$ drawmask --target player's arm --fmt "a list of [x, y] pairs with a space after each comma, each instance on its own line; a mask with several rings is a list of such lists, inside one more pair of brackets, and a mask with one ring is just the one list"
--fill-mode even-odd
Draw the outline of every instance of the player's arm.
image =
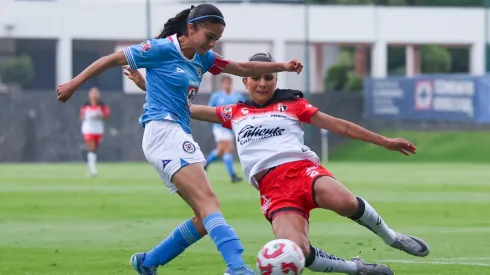
[[342, 136], [367, 142], [378, 145], [391, 150], [398, 151], [406, 155], [410, 153], [415, 154], [416, 148], [412, 143], [404, 139], [398, 138], [388, 138], [368, 130], [354, 123], [328, 115], [317, 110], [310, 118], [312, 124], [320, 128], [333, 132]]
[[190, 107], [191, 118], [198, 120], [205, 121], [213, 123], [217, 123], [221, 124], [222, 122], [219, 117], [216, 110], [218, 108], [209, 106], [201, 105], [195, 105], [191, 104]]
[[105, 120], [109, 119], [110, 115], [110, 110], [108, 106], [104, 104], [101, 107], [102, 112], [102, 116], [101, 118]]
[[331, 116], [317, 110], [311, 117], [311, 124], [312, 124], [318, 127], [335, 133], [346, 137], [372, 143], [377, 145], [382, 146], [389, 140], [385, 137], [372, 132], [354, 123], [341, 119]]
[[[238, 62], [230, 61], [224, 68], [223, 72], [226, 73], [243, 77], [249, 77], [267, 74], [287, 71], [291, 71], [289, 61], [288, 63], [268, 62], [259, 62], [255, 61], [243, 62]], [[300, 66], [302, 67], [301, 63], [298, 63], [292, 66]], [[295, 70], [299, 73], [301, 69]]]
[[74, 85], [75, 89], [81, 86], [85, 82], [89, 79], [102, 73], [113, 67], [121, 66], [129, 64], [122, 50], [103, 57], [97, 60], [90, 65], [83, 71], [70, 81]]
[[125, 65], [129, 65], [132, 70], [136, 70], [139, 68], [147, 68], [158, 65], [160, 61], [164, 58], [160, 49], [160, 45], [154, 41], [149, 40], [139, 45], [134, 45], [109, 55], [102, 57], [87, 67], [87, 68], [74, 78], [66, 83], [62, 84], [57, 87], [57, 96], [58, 100], [65, 102], [72, 96], [76, 89], [80, 87], [83, 83], [89, 79], [106, 71], [111, 68]]
[[293, 71], [299, 74], [302, 70], [303, 66], [300, 62], [296, 60], [292, 60], [286, 63], [272, 62], [256, 62], [258, 61], [240, 62], [230, 61], [225, 59], [221, 56], [217, 54], [212, 51], [208, 51], [207, 55], [208, 59], [209, 67], [208, 71], [213, 74], [217, 75], [223, 72], [226, 73], [243, 77], [248, 77], [281, 72], [288, 71], [292, 72]]

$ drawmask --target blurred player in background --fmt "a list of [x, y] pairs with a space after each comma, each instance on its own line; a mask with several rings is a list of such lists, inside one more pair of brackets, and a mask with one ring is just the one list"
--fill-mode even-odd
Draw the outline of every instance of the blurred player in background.
[[96, 87], [90, 89], [89, 94], [89, 100], [80, 108], [80, 119], [82, 122], [81, 130], [88, 149], [87, 158], [87, 163], [89, 175], [94, 178], [97, 174], [97, 156], [96, 152], [102, 140], [104, 132], [104, 121], [109, 118], [110, 110], [100, 99], [100, 92]]
[[[233, 148], [234, 150], [234, 134], [232, 130], [224, 128], [221, 124], [213, 124], [213, 134], [218, 147], [206, 156], [207, 163], [205, 167], [206, 170], [209, 164], [221, 158], [231, 179], [231, 182], [234, 183], [242, 181], [242, 178], [238, 177], [235, 172], [234, 165]], [[221, 81], [222, 90], [216, 92], [211, 95], [208, 105], [214, 107], [237, 103], [244, 100], [243, 94], [236, 92], [232, 92], [232, 80], [230, 76], [224, 76]]]

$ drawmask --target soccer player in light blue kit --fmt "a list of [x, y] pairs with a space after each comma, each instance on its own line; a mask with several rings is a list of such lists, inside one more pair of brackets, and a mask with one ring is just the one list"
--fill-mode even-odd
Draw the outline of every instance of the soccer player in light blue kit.
[[[213, 124], [213, 134], [218, 147], [211, 152], [210, 152], [206, 158], [206, 163], [205, 169], [206, 171], [209, 164], [221, 158], [231, 178], [232, 183], [240, 182], [243, 179], [236, 175], [234, 167], [233, 146], [234, 135], [233, 131], [225, 128], [220, 124]], [[232, 80], [230, 76], [224, 76], [221, 80], [222, 90], [213, 93], [210, 98], [208, 105], [214, 107], [239, 103], [237, 102], [245, 100], [242, 94], [237, 92], [232, 92]]]
[[[225, 60], [211, 50], [223, 33], [225, 26], [224, 18], [219, 9], [210, 4], [203, 4], [182, 11], [167, 21], [162, 32], [158, 37], [101, 58], [93, 63], [73, 79], [57, 87], [57, 99], [65, 103], [79, 86], [89, 79], [113, 67], [129, 65], [131, 69], [146, 68], [146, 109], [139, 122], [145, 128], [142, 143], [142, 147], [146, 158], [152, 164], [171, 193], [177, 192], [193, 210], [196, 216], [180, 224], [167, 238], [147, 253], [136, 253], [131, 258], [130, 263], [140, 275], [155, 275], [159, 265], [165, 265], [202, 237], [208, 233], [227, 264], [225, 275], [251, 275], [255, 273], [245, 263], [242, 257], [243, 248], [237, 235], [224, 219], [219, 206], [219, 202], [210, 185], [203, 167], [205, 160], [199, 147], [192, 137], [189, 124], [190, 120], [189, 106], [194, 96], [198, 91], [202, 76], [207, 71], [216, 75], [222, 72], [245, 77], [285, 71], [293, 71], [299, 73], [302, 69], [302, 64], [295, 60], [285, 63], [247, 62], [240, 63]], [[231, 115], [223, 112], [224, 117]]]

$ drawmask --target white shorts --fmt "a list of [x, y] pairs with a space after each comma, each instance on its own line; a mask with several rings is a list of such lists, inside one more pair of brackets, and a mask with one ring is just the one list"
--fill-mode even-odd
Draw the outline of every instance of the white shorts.
[[178, 123], [162, 120], [160, 121], [151, 121], [145, 124], [142, 146], [145, 157], [155, 168], [164, 184], [169, 188], [170, 193], [174, 193], [178, 191], [172, 182], [172, 176], [179, 170], [189, 164], [196, 163], [201, 163], [205, 166], [206, 160], [197, 143], [193, 140], [192, 136], [184, 131]]
[[234, 136], [233, 132], [229, 129], [220, 127], [220, 128], [213, 127], [213, 134], [217, 143], [224, 140], [228, 141], [232, 141], [234, 140]]

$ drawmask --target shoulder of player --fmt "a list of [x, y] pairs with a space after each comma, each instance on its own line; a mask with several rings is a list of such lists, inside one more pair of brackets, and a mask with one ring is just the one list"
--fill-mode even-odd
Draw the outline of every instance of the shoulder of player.
[[162, 53], [166, 52], [177, 51], [172, 41], [168, 38], [151, 38], [149, 39], [142, 43], [142, 44], [144, 48], [144, 44], [149, 44], [152, 49], [148, 50], [148, 51], [152, 50], [156, 50]]
[[210, 55], [214, 56], [215, 53], [211, 50], [208, 50], [208, 51], [202, 54], [199, 54], [198, 52], [197, 56], [200, 64], [202, 65], [210, 63], [209, 62]]

